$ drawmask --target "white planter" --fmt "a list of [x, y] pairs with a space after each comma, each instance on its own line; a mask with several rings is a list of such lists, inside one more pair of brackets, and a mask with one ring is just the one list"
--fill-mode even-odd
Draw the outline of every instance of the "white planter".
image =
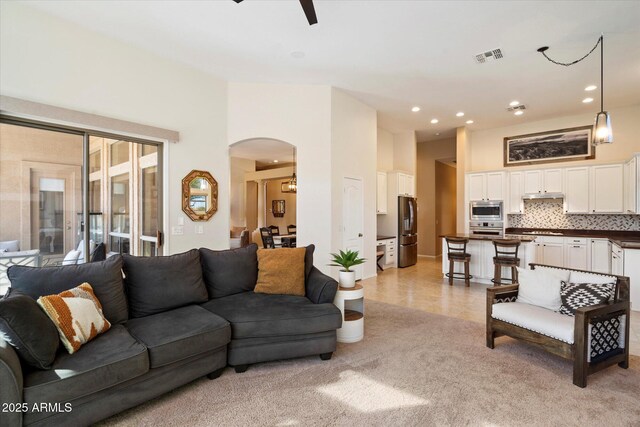
[[355, 287], [356, 278], [355, 275], [355, 271], [345, 271], [341, 270], [340, 272], [339, 270], [339, 283], [341, 287], [346, 288], [351, 288]]

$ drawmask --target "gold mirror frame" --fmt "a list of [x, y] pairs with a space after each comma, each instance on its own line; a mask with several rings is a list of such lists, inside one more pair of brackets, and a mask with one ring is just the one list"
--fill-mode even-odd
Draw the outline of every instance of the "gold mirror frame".
[[[218, 183], [208, 171], [192, 170], [182, 181], [182, 211], [193, 221], [207, 221], [217, 212], [218, 206]], [[211, 200], [204, 213], [193, 210], [190, 203], [191, 199], [191, 182], [197, 178], [204, 179], [208, 183], [211, 189], [210, 195]]]

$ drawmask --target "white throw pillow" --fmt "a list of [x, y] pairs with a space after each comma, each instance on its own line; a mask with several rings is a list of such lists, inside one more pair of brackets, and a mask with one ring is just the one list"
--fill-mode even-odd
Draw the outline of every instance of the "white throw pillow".
[[530, 270], [518, 268], [518, 281], [519, 285], [517, 302], [533, 305], [556, 311], [561, 307], [562, 301], [560, 296], [561, 284], [560, 275], [551, 271], [550, 269]]
[[617, 282], [617, 278], [612, 276], [603, 275], [594, 273], [589, 273], [574, 271], [572, 271], [568, 282], [573, 283], [579, 283], [602, 284], [607, 284], [611, 283], [615, 284]]
[[70, 250], [65, 256], [62, 262], [62, 265], [73, 265], [77, 264], [78, 258], [80, 257], [81, 253], [80, 251], [74, 250]]

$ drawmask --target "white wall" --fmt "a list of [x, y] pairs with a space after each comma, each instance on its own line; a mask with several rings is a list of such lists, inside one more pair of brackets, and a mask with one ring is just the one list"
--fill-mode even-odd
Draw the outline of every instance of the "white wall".
[[226, 82], [180, 64], [166, 60], [147, 52], [34, 10], [19, 2], [2, 2], [0, 17], [0, 89], [2, 94], [38, 102], [179, 131], [181, 136], [180, 143], [168, 145], [169, 163], [165, 170], [169, 185], [164, 197], [168, 202], [168, 218], [164, 219], [174, 226], [181, 212], [181, 179], [194, 168], [210, 171], [219, 184], [219, 209], [212, 219], [204, 224], [204, 234], [195, 234], [195, 224], [185, 217], [184, 236], [168, 236], [166, 252], [174, 253], [202, 246], [222, 249], [229, 246], [229, 167], [226, 131], [227, 119]]
[[332, 209], [332, 215], [334, 219], [332, 231], [332, 252], [343, 248], [343, 177], [362, 179], [363, 187], [363, 251], [361, 255], [368, 260], [363, 266], [363, 278], [376, 276], [376, 208], [377, 122], [376, 111], [372, 108], [336, 89], [332, 89], [331, 106], [331, 119]]
[[406, 172], [412, 175], [416, 175], [417, 153], [417, 142], [415, 132], [412, 131], [394, 134], [394, 148], [393, 159], [394, 169], [397, 170]]
[[248, 139], [257, 138], [273, 138], [295, 145], [297, 149], [298, 188], [297, 197], [297, 226], [298, 242], [300, 246], [312, 243], [316, 245], [314, 265], [325, 272], [329, 272], [329, 254], [332, 250], [331, 233], [332, 228], [331, 213], [332, 206], [331, 183], [331, 88], [327, 86], [297, 85], [280, 85], [231, 82], [228, 88], [228, 145]]
[[392, 133], [382, 128], [377, 128], [377, 171], [384, 171], [388, 172], [394, 170], [394, 137]]
[[255, 172], [255, 160], [232, 157], [230, 159], [230, 225], [235, 227], [246, 226], [245, 203], [245, 172]]
[[[514, 125], [512, 126], [470, 132], [470, 155], [466, 158], [470, 164], [467, 170], [476, 171], [503, 169], [503, 137], [515, 136], [559, 129], [589, 125], [593, 124], [596, 111], [594, 105], [588, 113]], [[610, 145], [599, 145], [596, 150], [596, 158], [592, 160], [555, 163], [554, 166], [567, 166], [581, 164], [589, 164], [629, 159], [634, 152], [640, 151], [640, 105], [610, 110], [614, 137], [614, 143]]]

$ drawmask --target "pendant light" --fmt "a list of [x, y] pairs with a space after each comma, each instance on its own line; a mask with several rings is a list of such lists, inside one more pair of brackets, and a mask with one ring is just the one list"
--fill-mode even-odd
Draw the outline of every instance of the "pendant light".
[[601, 81], [600, 85], [601, 93], [601, 105], [600, 112], [597, 113], [595, 120], [592, 140], [592, 144], [595, 146], [601, 144], [608, 144], [613, 143], [613, 137], [610, 114], [604, 110], [603, 75], [603, 35], [600, 39], [601, 55]]
[[281, 188], [281, 192], [286, 193], [297, 193], [297, 186], [296, 167], [297, 169], [295, 146], [293, 149], [293, 156], [294, 171], [290, 179], [287, 181], [282, 182]]
[[594, 52], [598, 45], [600, 45], [601, 57], [600, 71], [601, 107], [596, 116], [592, 133], [592, 145], [608, 144], [613, 143], [613, 137], [610, 114], [604, 110], [603, 72], [604, 44], [604, 38], [602, 34], [596, 44], [586, 55], [570, 63], [563, 63], [552, 59], [545, 53], [549, 48], [547, 45], [536, 50], [544, 55], [546, 59], [555, 64], [565, 66], [571, 66], [587, 58], [590, 54]]

